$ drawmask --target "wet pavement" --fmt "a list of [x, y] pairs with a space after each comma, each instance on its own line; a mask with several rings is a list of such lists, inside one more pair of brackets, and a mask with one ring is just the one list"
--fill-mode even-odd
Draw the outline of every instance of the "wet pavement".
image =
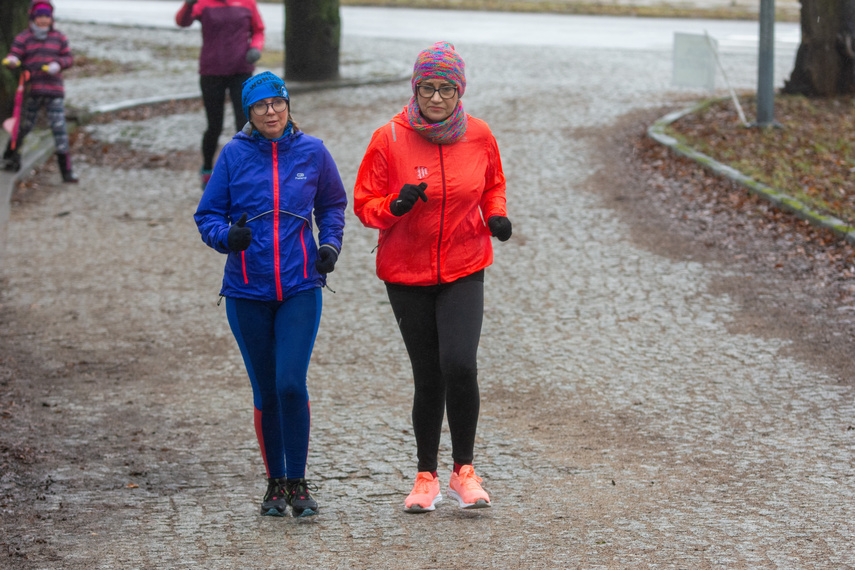
[[[322, 515], [305, 520], [258, 517], [263, 472], [252, 427], [250, 392], [222, 308], [215, 305], [224, 260], [201, 243], [191, 217], [200, 196], [196, 170], [120, 169], [78, 162], [81, 182], [10, 215], [11, 242], [4, 257], [4, 307], [50, 326], [28, 333], [47, 370], [72, 370], [49, 378], [33, 424], [58, 431], [62, 455], [45, 475], [46, 485], [39, 516], [5, 538], [27, 556], [9, 559], [31, 568], [266, 568], [319, 567], [670, 568], [855, 568], [855, 403], [852, 382], [788, 356], [784, 339], [730, 332], [740, 306], [709, 287], [714, 279], [732, 275], [727, 266], [664, 258], [634, 246], [627, 228], [588, 186], [599, 170], [616, 167], [596, 151], [597, 132], [633, 109], [661, 107], [705, 94], [672, 88], [670, 50], [457, 43], [468, 69], [465, 109], [490, 123], [503, 154], [514, 237], [496, 248], [495, 264], [487, 271], [485, 324], [478, 360], [483, 398], [475, 463], [495, 506], [477, 513], [462, 512], [447, 500], [427, 516], [407, 515], [401, 508], [416, 468], [410, 422], [410, 369], [381, 284], [374, 275], [375, 232], [362, 227], [349, 210], [342, 257], [332, 276], [309, 378], [313, 423], [308, 476], [318, 484]], [[69, 84], [69, 99], [91, 107], [166, 92], [184, 93], [197, 85], [194, 64], [157, 58], [153, 46], [188, 36], [166, 30], [124, 29], [69, 23], [63, 27], [79, 50], [151, 59], [151, 65], [130, 76], [88, 79]], [[294, 113], [304, 130], [325, 140], [350, 190], [370, 134], [406, 104], [407, 82], [295, 93]], [[198, 113], [85, 127], [97, 140], [126, 142], [143, 151], [197, 150], [205, 119]], [[425, 41], [345, 36], [345, 60], [387, 62], [392, 74], [411, 63]], [[729, 79], [742, 89], [756, 82], [756, 53], [738, 48], [725, 53]], [[777, 78], [788, 75], [795, 50], [777, 53]], [[444, 433], [439, 476], [447, 486], [449, 439]]]

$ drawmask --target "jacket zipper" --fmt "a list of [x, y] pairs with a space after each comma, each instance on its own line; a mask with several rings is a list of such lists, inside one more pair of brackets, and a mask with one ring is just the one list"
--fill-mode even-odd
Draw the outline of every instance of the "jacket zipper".
[[272, 142], [272, 167], [273, 189], [273, 201], [274, 205], [273, 212], [273, 233], [274, 275], [277, 299], [279, 301], [283, 301], [280, 269], [280, 263], [279, 224], [280, 220], [279, 207], [279, 195], [280, 189], [278, 171], [278, 161], [277, 142]]
[[441, 178], [442, 178], [442, 200], [440, 216], [440, 226], [437, 245], [437, 285], [442, 284], [441, 269], [441, 258], [442, 256], [441, 247], [443, 235], [445, 207], [447, 195], [446, 182], [444, 171], [444, 163], [442, 149], [442, 145], [437, 145], [439, 154]]

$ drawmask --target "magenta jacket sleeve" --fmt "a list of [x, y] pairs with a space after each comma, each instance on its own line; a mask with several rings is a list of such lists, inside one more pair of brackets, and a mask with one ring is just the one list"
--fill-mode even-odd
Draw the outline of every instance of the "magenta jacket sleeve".
[[179, 10], [176, 15], [176, 24], [181, 27], [187, 27], [191, 26], [196, 17], [193, 14], [193, 7], [184, 2]]
[[265, 29], [263, 22], [256, 3], [253, 3], [252, 11], [250, 47], [255, 48], [261, 51], [264, 45], [265, 37], [264, 33]]

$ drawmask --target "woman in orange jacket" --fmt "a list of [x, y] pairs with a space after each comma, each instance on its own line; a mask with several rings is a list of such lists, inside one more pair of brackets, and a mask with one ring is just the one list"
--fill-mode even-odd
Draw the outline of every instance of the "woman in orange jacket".
[[483, 316], [484, 269], [493, 262], [491, 236], [505, 242], [513, 233], [506, 209], [504, 174], [496, 141], [486, 123], [465, 113], [461, 100], [466, 85], [464, 62], [451, 44], [440, 41], [418, 55], [411, 82], [414, 95], [403, 111], [374, 133], [359, 170], [354, 191], [354, 211], [365, 226], [380, 230], [376, 261], [378, 277], [383, 280], [412, 365], [415, 386], [412, 419], [417, 448], [418, 468], [414, 487], [405, 501], [406, 512], [431, 512], [441, 498], [437, 467], [442, 420], [447, 411], [454, 465], [447, 492], [464, 509], [490, 507], [490, 500], [472, 466], [480, 400], [477, 378], [477, 352]]

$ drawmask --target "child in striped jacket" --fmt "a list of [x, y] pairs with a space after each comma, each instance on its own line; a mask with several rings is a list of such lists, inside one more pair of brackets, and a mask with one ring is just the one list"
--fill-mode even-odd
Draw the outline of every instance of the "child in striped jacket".
[[21, 73], [29, 73], [27, 96], [21, 111], [20, 121], [16, 141], [10, 141], [3, 156], [6, 170], [18, 171], [21, 166], [20, 149], [25, 137], [32, 130], [41, 107], [45, 108], [54, 139], [59, 166], [63, 181], [67, 183], [76, 183], [78, 179], [73, 172], [69, 152], [69, 142], [64, 107], [64, 89], [61, 71], [72, 66], [73, 60], [67, 37], [53, 27], [53, 6], [49, 0], [33, 0], [29, 11], [30, 23], [29, 28], [17, 35], [13, 41], [9, 54], [2, 60], [2, 64], [12, 69], [22, 67]]

